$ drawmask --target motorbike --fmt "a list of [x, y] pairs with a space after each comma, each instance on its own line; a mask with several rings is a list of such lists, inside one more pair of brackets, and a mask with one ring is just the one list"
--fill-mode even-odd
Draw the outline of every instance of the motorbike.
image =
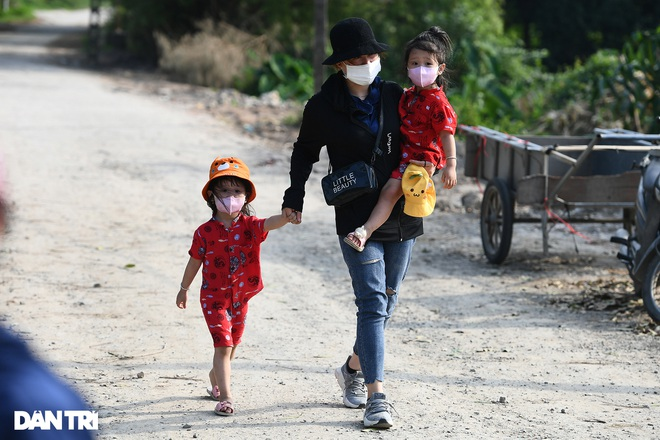
[[639, 164], [641, 175], [635, 201], [634, 227], [630, 233], [623, 229], [617, 231], [616, 235], [611, 237], [610, 241], [621, 245], [617, 257], [627, 268], [633, 283], [635, 293], [642, 297], [644, 306], [649, 315], [656, 323], [660, 323], [660, 150], [650, 150]]

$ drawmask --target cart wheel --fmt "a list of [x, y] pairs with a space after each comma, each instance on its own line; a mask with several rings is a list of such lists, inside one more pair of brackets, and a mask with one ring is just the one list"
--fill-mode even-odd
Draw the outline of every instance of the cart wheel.
[[511, 194], [505, 182], [500, 178], [495, 178], [489, 182], [484, 193], [481, 206], [481, 231], [482, 245], [486, 256], [489, 261], [494, 264], [499, 264], [504, 261], [509, 252], [512, 238], [514, 209]]
[[656, 255], [648, 266], [642, 290], [643, 303], [648, 313], [656, 323], [660, 323], [660, 255]]

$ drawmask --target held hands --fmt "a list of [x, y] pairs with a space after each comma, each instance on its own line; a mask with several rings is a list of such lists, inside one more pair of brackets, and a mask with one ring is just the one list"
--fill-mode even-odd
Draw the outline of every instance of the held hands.
[[295, 210], [291, 208], [285, 208], [282, 210], [282, 214], [286, 217], [289, 222], [289, 223], [296, 224], [300, 224], [302, 221], [302, 212]]

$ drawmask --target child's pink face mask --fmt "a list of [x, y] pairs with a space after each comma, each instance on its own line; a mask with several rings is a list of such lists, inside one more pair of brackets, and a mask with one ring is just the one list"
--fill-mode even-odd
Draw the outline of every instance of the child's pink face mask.
[[425, 87], [430, 85], [434, 83], [438, 75], [438, 67], [419, 66], [408, 70], [408, 75], [411, 80], [416, 86], [421, 87]]
[[235, 197], [229, 196], [230, 197], [219, 198], [214, 195], [214, 199], [216, 208], [219, 212], [222, 212], [231, 215], [240, 212], [245, 204], [245, 195]]

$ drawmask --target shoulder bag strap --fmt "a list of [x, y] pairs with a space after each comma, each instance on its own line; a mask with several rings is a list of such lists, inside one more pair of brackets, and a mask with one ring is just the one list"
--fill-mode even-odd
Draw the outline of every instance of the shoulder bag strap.
[[[383, 102], [385, 94], [384, 95], [384, 90], [386, 86], [386, 82], [383, 82], [381, 90], [380, 108], [379, 119], [379, 126], [377, 134], [376, 141], [374, 147], [372, 151], [372, 155], [370, 163], [373, 168], [377, 156], [380, 156], [384, 153], [380, 147], [382, 136], [384, 120], [384, 106]], [[328, 174], [330, 174], [332, 170], [331, 164], [328, 162]]]
[[383, 153], [382, 149], [380, 148], [382, 136], [384, 121], [384, 102], [386, 94], [385, 89], [388, 83], [383, 82], [381, 89], [380, 109], [379, 118], [379, 126], [376, 141], [373, 149], [371, 161], [371, 166], [373, 167], [377, 156], [381, 156]]

